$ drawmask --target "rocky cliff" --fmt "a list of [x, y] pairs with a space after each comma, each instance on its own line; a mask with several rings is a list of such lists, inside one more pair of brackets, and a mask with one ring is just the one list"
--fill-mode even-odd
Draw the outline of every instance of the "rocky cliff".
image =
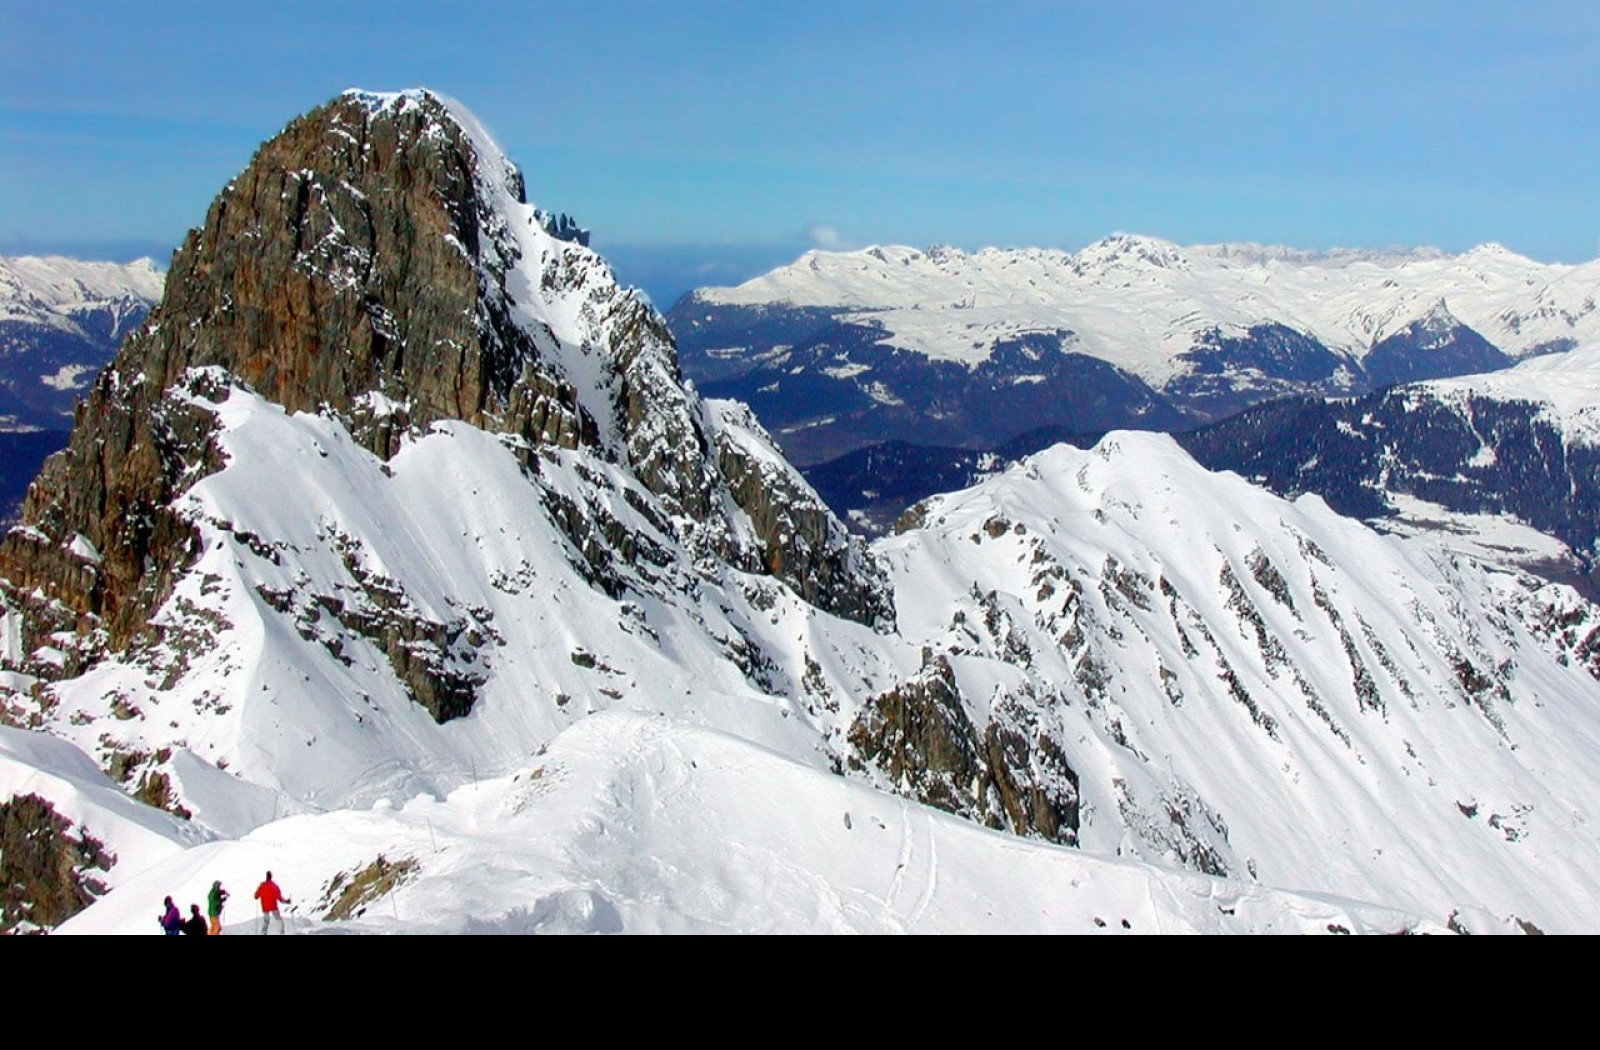
[[[40, 594], [57, 609], [35, 620], [56, 631], [73, 619], [80, 634], [102, 631], [113, 649], [141, 632], [195, 552], [196, 533], [173, 508], [175, 498], [222, 465], [211, 437], [212, 417], [193, 403], [226, 377], [291, 412], [327, 413], [382, 459], [440, 421], [457, 420], [515, 439], [524, 449], [583, 448], [628, 468], [661, 503], [675, 530], [751, 571], [770, 571], [831, 610], [869, 622], [886, 617], [889, 605], [868, 558], [836, 527], [804, 484], [740, 470], [730, 487], [706, 416], [681, 384], [670, 338], [659, 316], [636, 295], [619, 287], [571, 220], [556, 220], [527, 206], [521, 175], [459, 107], [429, 92], [382, 95], [351, 92], [298, 119], [260, 148], [248, 167], [224, 189], [175, 257], [165, 297], [89, 393], [77, 414], [71, 446], [49, 464], [26, 498], [22, 524], [0, 544], [0, 573], [23, 595]], [[756, 527], [750, 542], [725, 520], [724, 492]], [[785, 531], [799, 518], [809, 543], [789, 543]]]

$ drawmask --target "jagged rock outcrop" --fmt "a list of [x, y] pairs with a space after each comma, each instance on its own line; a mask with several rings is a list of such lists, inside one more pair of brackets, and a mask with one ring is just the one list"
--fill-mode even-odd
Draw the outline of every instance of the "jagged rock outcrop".
[[579, 226], [570, 215], [563, 213], [558, 215], [545, 215], [541, 224], [550, 235], [560, 240], [568, 241], [586, 247], [590, 246], [591, 231]]
[[993, 708], [989, 724], [981, 731], [972, 722], [951, 665], [944, 655], [925, 649], [922, 668], [915, 677], [868, 701], [850, 730], [848, 765], [857, 772], [874, 771], [892, 790], [991, 827], [1075, 846], [1079, 828], [1078, 777], [1056, 741], [1038, 729], [1035, 707], [1009, 699]]
[[696, 550], [725, 553], [744, 568], [775, 574], [830, 611], [871, 621], [891, 607], [862, 547], [838, 529], [803, 483], [757, 472], [735, 471], [733, 503], [748, 515], [754, 535], [729, 520], [717, 442], [679, 375], [671, 340], [659, 315], [638, 296], [619, 287], [575, 223], [528, 207], [520, 174], [460, 107], [426, 91], [383, 96], [352, 91], [289, 124], [224, 190], [174, 258], [165, 298], [101, 377], [78, 410], [71, 446], [51, 461], [29, 492], [18, 528], [0, 544], [0, 574], [21, 596], [37, 593], [117, 649], [141, 633], [196, 550], [197, 532], [174, 508], [175, 498], [221, 467], [208, 404], [239, 383], [291, 412], [330, 413], [377, 457], [392, 457], [405, 436], [453, 419], [510, 437], [530, 455], [537, 448], [585, 449], [628, 469], [661, 504], [663, 516]]
[[714, 460], [735, 503], [747, 514], [760, 541], [759, 550], [746, 553], [744, 567], [749, 571], [768, 574], [789, 582], [806, 601], [866, 624], [890, 624], [894, 618], [890, 585], [879, 567], [860, 548], [811, 487], [787, 463], [748, 407], [738, 402], [713, 402], [707, 407], [714, 417]]
[[74, 915], [107, 891], [94, 872], [107, 873], [116, 861], [85, 828], [75, 829], [47, 800], [33, 793], [0, 801], [0, 934], [49, 930]]

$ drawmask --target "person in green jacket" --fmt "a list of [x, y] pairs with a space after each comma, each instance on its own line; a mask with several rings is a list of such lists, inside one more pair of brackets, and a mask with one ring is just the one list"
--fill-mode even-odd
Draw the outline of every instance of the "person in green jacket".
[[208, 935], [221, 935], [221, 919], [224, 903], [228, 899], [228, 894], [223, 888], [220, 881], [215, 881], [208, 894]]

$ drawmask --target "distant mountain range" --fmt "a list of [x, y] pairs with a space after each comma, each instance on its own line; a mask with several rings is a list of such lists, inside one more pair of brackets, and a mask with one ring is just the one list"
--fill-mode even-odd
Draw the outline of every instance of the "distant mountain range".
[[1355, 400], [1298, 400], [1263, 406], [1181, 438], [1190, 452], [1213, 469], [1232, 470], [1290, 499], [1313, 492], [1342, 513], [1376, 522], [1386, 531], [1427, 535], [1447, 547], [1487, 561], [1518, 565], [1600, 594], [1600, 348], [1595, 347], [1527, 362], [1509, 371], [1399, 386]]
[[108, 361], [123, 338], [141, 323], [162, 292], [163, 276], [150, 259], [123, 264], [52, 257], [0, 257], [0, 524], [12, 519], [23, 492], [45, 457], [65, 445], [74, 405]]
[[703, 288], [683, 298], [669, 314], [686, 373], [708, 394], [747, 400], [793, 460], [807, 467], [883, 441], [987, 450], [1045, 426], [1086, 434], [1121, 428], [1175, 431], [1212, 423], [1262, 402], [1303, 395], [1357, 395], [1396, 383], [1487, 372], [1600, 339], [1600, 262], [1577, 266], [1541, 265], [1493, 244], [1456, 256], [1431, 251], [1310, 253], [1251, 245], [1178, 246], [1151, 238], [1118, 235], [1075, 252], [878, 248], [846, 253], [815, 252], [736, 288]]
[[107, 362], [121, 340], [143, 320], [162, 292], [163, 275], [149, 258], [126, 264], [82, 261], [57, 257], [0, 257], [0, 429], [70, 430], [73, 404]]

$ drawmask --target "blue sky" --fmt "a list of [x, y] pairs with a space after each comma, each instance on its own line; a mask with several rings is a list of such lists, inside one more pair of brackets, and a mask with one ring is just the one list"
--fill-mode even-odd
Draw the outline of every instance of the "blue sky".
[[0, 250], [175, 243], [264, 137], [345, 87], [432, 86], [467, 103], [525, 169], [533, 199], [593, 226], [600, 247], [712, 269], [794, 252], [809, 242], [1078, 246], [1117, 230], [1180, 240], [1259, 240], [1311, 248], [1429, 244], [1456, 251], [1491, 239], [1543, 260], [1580, 261], [1600, 251], [1600, 5], [1588, 3], [1383, 3], [871, 2], [434, 2], [113, 3], [0, 0]]

